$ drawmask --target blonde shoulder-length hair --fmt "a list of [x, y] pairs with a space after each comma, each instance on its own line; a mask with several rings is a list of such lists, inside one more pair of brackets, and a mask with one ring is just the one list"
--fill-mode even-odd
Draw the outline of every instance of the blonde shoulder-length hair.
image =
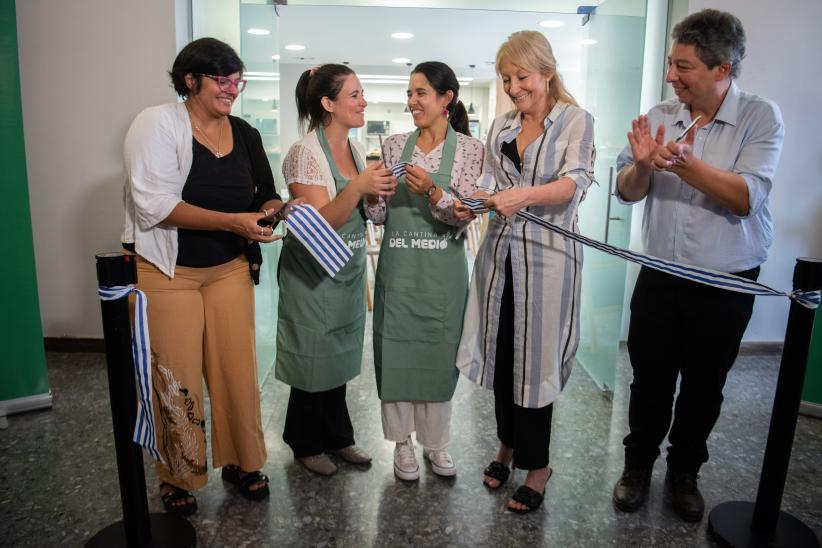
[[579, 106], [577, 102], [565, 87], [564, 83], [556, 68], [557, 64], [550, 43], [542, 33], [535, 31], [519, 31], [510, 35], [506, 41], [502, 44], [497, 52], [495, 66], [498, 76], [503, 62], [508, 62], [531, 71], [537, 71], [547, 76], [552, 76], [549, 85], [549, 96], [555, 100], [569, 103], [575, 106]]

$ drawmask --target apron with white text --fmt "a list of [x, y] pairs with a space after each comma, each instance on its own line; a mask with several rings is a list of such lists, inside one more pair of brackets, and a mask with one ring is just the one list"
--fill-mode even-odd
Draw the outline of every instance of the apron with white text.
[[[426, 197], [411, 193], [402, 179], [388, 209], [376, 276], [373, 324], [375, 370], [379, 398], [384, 401], [449, 401], [453, 396], [458, 376], [455, 359], [461, 333], [468, 286], [468, 273], [464, 248], [464, 238], [455, 239], [456, 228], [436, 220], [431, 213]], [[439, 172], [430, 174], [433, 181], [444, 192], [448, 193], [457, 142], [455, 130], [448, 126]], [[411, 161], [419, 130], [408, 138], [402, 154], [402, 161]]]
[[[276, 378], [294, 387], [311, 392], [324, 391], [339, 387], [358, 375], [361, 367], [365, 318], [365, 267], [366, 263], [364, 221], [360, 208], [356, 208], [347, 221], [337, 232], [353, 252], [353, 256], [334, 278], [329, 277], [303, 245], [290, 235], [285, 237], [279, 264], [278, 276], [280, 293], [278, 311]], [[315, 131], [334, 178], [337, 194], [350, 182], [342, 177], [333, 160], [324, 131], [321, 126]], [[358, 172], [363, 170], [363, 163], [349, 143]]]

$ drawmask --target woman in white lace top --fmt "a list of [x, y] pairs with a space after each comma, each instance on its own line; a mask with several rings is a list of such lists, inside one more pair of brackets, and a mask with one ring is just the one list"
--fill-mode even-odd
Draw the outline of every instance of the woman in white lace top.
[[365, 220], [360, 207], [365, 196], [391, 196], [397, 183], [390, 171], [379, 164], [365, 168], [362, 147], [348, 139], [349, 129], [364, 126], [365, 101], [360, 81], [351, 69], [343, 65], [328, 64], [304, 72], [297, 85], [296, 96], [300, 121], [308, 122], [309, 133], [291, 147], [284, 161], [283, 171], [291, 194], [314, 206], [352, 250], [353, 256], [332, 279], [296, 239], [289, 235], [285, 238], [278, 271], [280, 290], [278, 316], [276, 377], [291, 386], [283, 438], [300, 462], [316, 474], [329, 475], [338, 470], [326, 453], [334, 453], [351, 463], [366, 464], [372, 459], [355, 445], [354, 434], [345, 399], [347, 382], [359, 374], [362, 355], [365, 318]]

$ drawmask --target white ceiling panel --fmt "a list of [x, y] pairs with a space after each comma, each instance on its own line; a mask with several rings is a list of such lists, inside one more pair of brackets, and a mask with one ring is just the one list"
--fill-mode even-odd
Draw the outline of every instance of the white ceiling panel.
[[[561, 71], [578, 71], [585, 47], [579, 43], [587, 34], [587, 28], [582, 26], [582, 16], [576, 14], [511, 11], [494, 11], [417, 8], [315, 6], [290, 5], [277, 7], [280, 21], [276, 21], [274, 6], [243, 4], [242, 9], [242, 56], [249, 70], [277, 70], [270, 57], [278, 52], [282, 64], [316, 64], [330, 62], [348, 62], [361, 73], [364, 66], [371, 70], [380, 69], [378, 74], [407, 74], [409, 68], [391, 61], [395, 58], [408, 58], [411, 64], [431, 60], [447, 62], [461, 78], [473, 75], [469, 65], [475, 65], [473, 76], [479, 79], [495, 78], [493, 63], [498, 46], [513, 32], [520, 30], [538, 30], [543, 32], [552, 43]], [[558, 20], [565, 24], [558, 28], [541, 28], [539, 22], [547, 19]], [[272, 35], [256, 36], [246, 33], [249, 28], [271, 29]], [[415, 34], [411, 40], [392, 39], [390, 34], [401, 31]], [[289, 52], [283, 48], [288, 44], [304, 44], [305, 50]]]

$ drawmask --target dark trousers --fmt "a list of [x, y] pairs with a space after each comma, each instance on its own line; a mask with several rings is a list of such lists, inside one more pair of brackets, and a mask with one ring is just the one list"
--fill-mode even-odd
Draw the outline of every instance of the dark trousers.
[[353, 428], [346, 404], [346, 384], [334, 389], [320, 392], [308, 392], [292, 387], [288, 404], [283, 439], [291, 448], [296, 458], [300, 458], [320, 454], [326, 451], [340, 449], [354, 444]]
[[494, 384], [495, 410], [498, 438], [504, 445], [513, 448], [513, 458], [514, 466], [520, 469], [533, 470], [548, 466], [553, 404], [540, 408], [526, 408], [514, 404], [514, 311], [511, 255], [506, 258], [506, 279], [500, 306], [500, 313], [494, 372]]
[[[628, 466], [651, 467], [660, 452], [659, 447], [670, 429], [667, 462], [669, 468], [676, 471], [695, 473], [708, 458], [707, 439], [719, 416], [727, 374], [736, 358], [741, 340], [752, 313], [754, 296], [713, 288], [643, 267], [639, 275], [632, 298], [628, 345], [633, 374], [629, 411], [630, 434], [624, 439], [626, 462]], [[754, 280], [759, 274], [759, 267], [736, 274]], [[681, 377], [678, 396], [673, 407], [678, 377]]]

